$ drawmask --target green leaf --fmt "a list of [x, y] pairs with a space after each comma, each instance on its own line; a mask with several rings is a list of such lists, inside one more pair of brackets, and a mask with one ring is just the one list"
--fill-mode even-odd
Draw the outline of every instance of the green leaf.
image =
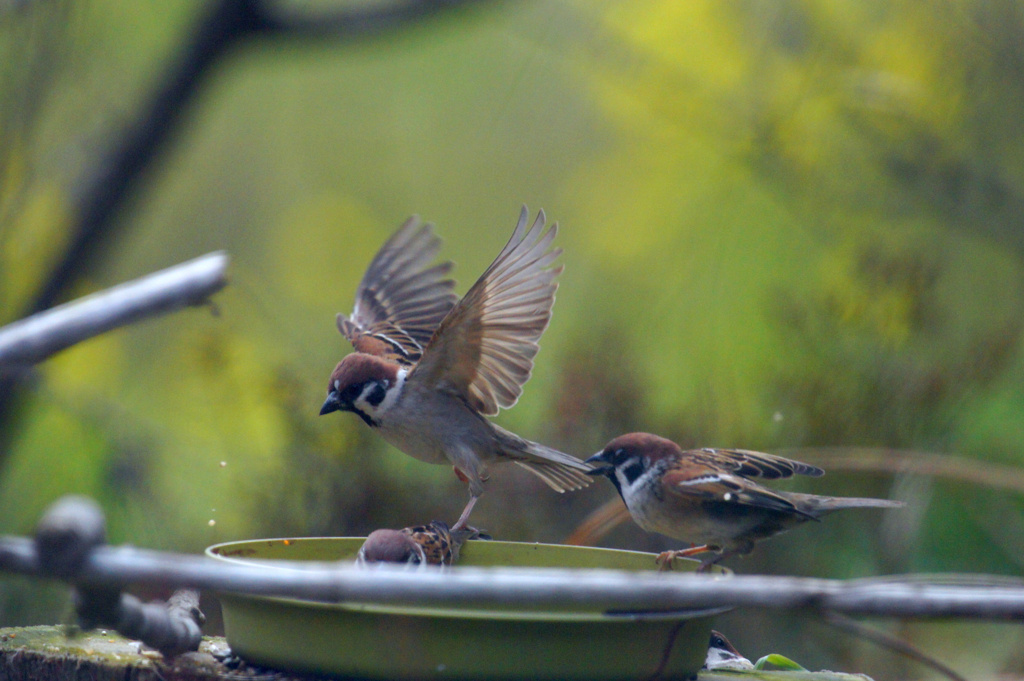
[[792, 660], [780, 654], [770, 654], [759, 658], [755, 664], [755, 669], [760, 670], [764, 669], [765, 665], [769, 664], [781, 670], [802, 671], [807, 671], [805, 668]]

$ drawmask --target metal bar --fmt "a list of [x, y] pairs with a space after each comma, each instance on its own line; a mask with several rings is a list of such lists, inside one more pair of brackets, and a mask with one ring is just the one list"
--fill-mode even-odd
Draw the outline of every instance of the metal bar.
[[4, 369], [35, 364], [58, 352], [86, 339], [147, 317], [206, 302], [210, 296], [226, 285], [225, 272], [229, 257], [223, 252], [214, 252], [31, 316], [0, 328], [0, 373]]
[[[578, 605], [623, 612], [730, 607], [753, 607], [783, 609], [804, 608], [860, 615], [924, 618], [956, 617], [996, 620], [1024, 620], [1024, 581], [986, 576], [923, 578], [912, 575], [848, 581], [788, 577], [740, 575], [730, 576], [601, 570], [533, 569], [459, 567], [446, 571], [410, 572], [390, 565], [361, 570], [353, 564], [274, 561], [222, 561], [200, 556], [164, 553], [127, 547], [96, 547], [75, 580], [112, 584], [143, 583], [335, 602], [378, 602], [392, 605], [457, 607], [466, 604], [504, 606], [514, 604], [527, 610]], [[28, 538], [0, 538], [0, 570], [39, 574], [33, 544]]]

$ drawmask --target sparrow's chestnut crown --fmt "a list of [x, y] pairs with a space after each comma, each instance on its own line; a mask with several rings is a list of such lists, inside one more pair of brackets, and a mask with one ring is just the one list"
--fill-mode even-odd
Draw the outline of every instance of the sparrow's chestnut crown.
[[609, 442], [601, 452], [589, 458], [584, 462], [594, 464], [601, 463], [606, 465], [594, 468], [590, 474], [609, 475], [613, 469], [622, 465], [633, 458], [646, 459], [651, 462], [678, 454], [682, 451], [674, 442], [648, 433], [637, 432], [620, 436]]
[[320, 411], [320, 415], [338, 411], [352, 411], [368, 422], [369, 417], [355, 405], [360, 398], [373, 407], [379, 406], [386, 397], [388, 389], [395, 383], [399, 367], [374, 356], [356, 352], [346, 356], [336, 367], [329, 380], [327, 397]]

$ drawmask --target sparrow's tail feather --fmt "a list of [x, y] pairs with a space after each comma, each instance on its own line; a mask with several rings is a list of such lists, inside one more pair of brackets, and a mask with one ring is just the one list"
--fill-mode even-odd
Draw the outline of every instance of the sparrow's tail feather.
[[830, 497], [805, 494], [797, 494], [793, 493], [787, 496], [795, 502], [798, 509], [814, 516], [819, 516], [833, 511], [851, 508], [867, 508], [871, 507], [884, 508], [897, 508], [905, 506], [904, 502], [891, 500], [872, 498], [844, 497]]
[[592, 481], [590, 477], [574, 468], [567, 467], [563, 464], [537, 460], [516, 460], [515, 463], [525, 468], [539, 477], [550, 487], [559, 493], [567, 491], [579, 489], [586, 486]]
[[541, 478], [549, 487], [559, 492], [580, 489], [590, 484], [594, 478], [587, 473], [591, 468], [579, 459], [565, 453], [525, 439], [503, 429], [496, 427], [505, 454], [516, 463]]

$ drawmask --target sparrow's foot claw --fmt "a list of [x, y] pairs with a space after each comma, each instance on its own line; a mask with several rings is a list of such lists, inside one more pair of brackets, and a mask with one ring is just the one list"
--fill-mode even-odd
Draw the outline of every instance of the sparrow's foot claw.
[[658, 566], [659, 571], [668, 571], [672, 570], [672, 564], [677, 554], [677, 551], [667, 551], [659, 554], [655, 561]]
[[493, 540], [492, 536], [479, 529], [467, 524], [460, 530], [454, 532], [461, 541], [472, 540]]

